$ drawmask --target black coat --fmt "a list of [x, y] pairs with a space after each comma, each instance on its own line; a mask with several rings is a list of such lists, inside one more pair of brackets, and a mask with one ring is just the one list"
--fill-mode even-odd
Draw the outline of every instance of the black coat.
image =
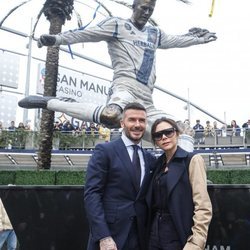
[[[182, 244], [185, 245], [187, 241], [187, 239], [192, 233], [191, 229], [193, 225], [193, 220], [194, 208], [192, 196], [192, 191], [189, 179], [188, 168], [189, 163], [190, 159], [189, 153], [182, 149], [183, 148], [178, 147], [175, 154], [171, 160], [168, 165], [169, 170], [167, 175], [166, 188], [167, 192], [168, 202], [167, 206], [171, 215], [172, 219], [174, 223]], [[156, 169], [153, 178], [154, 179], [157, 174], [161, 170], [165, 156], [165, 153], [158, 158], [156, 165]], [[147, 197], [147, 201], [152, 208], [152, 194], [153, 180], [152, 181], [148, 193]]]

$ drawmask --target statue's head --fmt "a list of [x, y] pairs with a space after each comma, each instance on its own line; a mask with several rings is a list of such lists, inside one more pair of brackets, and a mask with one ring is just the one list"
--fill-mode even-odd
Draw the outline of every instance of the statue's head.
[[133, 9], [133, 13], [131, 19], [134, 24], [138, 29], [142, 29], [146, 24], [148, 20], [151, 16], [153, 13], [155, 7], [156, 1], [157, 0], [134, 0], [132, 7]]
[[156, 0], [134, 0], [133, 3], [132, 7], [134, 10], [134, 8], [137, 4], [146, 3], [150, 3], [150, 2], [154, 4], [155, 6]]

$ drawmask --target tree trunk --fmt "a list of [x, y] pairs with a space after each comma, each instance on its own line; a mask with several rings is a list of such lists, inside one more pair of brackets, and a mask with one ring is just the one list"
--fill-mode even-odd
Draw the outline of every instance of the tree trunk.
[[[38, 168], [46, 169], [50, 169], [51, 163], [51, 155], [53, 136], [54, 112], [55, 111], [51, 111], [43, 109], [42, 114], [40, 132], [40, 140], [38, 156]], [[56, 96], [57, 78], [58, 73], [59, 55], [59, 47], [48, 47], [47, 51], [46, 66], [46, 74], [44, 88], [44, 96]], [[55, 16], [55, 17], [50, 19], [50, 34], [56, 34], [61, 32], [61, 28], [63, 23], [60, 17]]]
[[[50, 169], [51, 165], [51, 156], [53, 136], [54, 113], [55, 112], [43, 109], [42, 114], [40, 129], [40, 140], [38, 154], [38, 169]], [[70, 20], [70, 16], [72, 12], [73, 8], [73, 0], [47, 0], [44, 5], [44, 13], [47, 18], [50, 22], [50, 34], [57, 34], [61, 32], [62, 26], [66, 19]], [[48, 47], [47, 51], [46, 66], [46, 71], [44, 89], [44, 96], [56, 96], [57, 81], [59, 58], [59, 47]]]

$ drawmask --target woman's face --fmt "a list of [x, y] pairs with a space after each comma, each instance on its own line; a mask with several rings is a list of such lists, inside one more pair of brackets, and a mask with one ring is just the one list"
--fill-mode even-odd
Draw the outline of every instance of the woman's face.
[[165, 151], [175, 151], [177, 147], [178, 139], [178, 134], [171, 124], [167, 122], [162, 122], [157, 125], [155, 132], [158, 136], [155, 138], [154, 139], [156, 145], [160, 148]]

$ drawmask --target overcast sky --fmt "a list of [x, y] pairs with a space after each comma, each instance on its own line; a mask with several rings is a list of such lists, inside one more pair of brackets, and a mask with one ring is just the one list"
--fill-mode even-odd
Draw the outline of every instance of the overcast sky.
[[[156, 85], [184, 98], [188, 98], [188, 91], [190, 101], [222, 120], [226, 119], [228, 124], [234, 118], [240, 126], [250, 118], [250, 111], [248, 107], [248, 101], [250, 89], [249, 81], [250, 63], [250, 49], [249, 42], [250, 36], [249, 27], [250, 19], [249, 10], [250, 4], [249, 0], [215, 0], [213, 16], [209, 17], [212, 0], [191, 0], [192, 5], [186, 5], [176, 0], [157, 0], [156, 6], [153, 18], [166, 33], [175, 34], [186, 33], [190, 27], [201, 27], [217, 33], [218, 41], [207, 44], [180, 49], [158, 50], [157, 55], [157, 78]], [[30, 16], [33, 16], [33, 23], [45, 0], [33, 0], [15, 12], [11, 18], [7, 19], [3, 25], [29, 34], [30, 28]], [[184, 109], [185, 103], [178, 101], [167, 95], [155, 90], [153, 95], [156, 107], [163, 109], [167, 112], [183, 120], [187, 118], [188, 112]], [[105, 43], [100, 45], [92, 44], [79, 45], [72, 48], [78, 52], [109, 64], [110, 63]], [[26, 39], [7, 38], [5, 32], [0, 31], [0, 48], [5, 47], [12, 50], [25, 51]], [[83, 19], [84, 25], [92, 18], [96, 4], [93, 0], [80, 0], [90, 7], [75, 2], [75, 7]], [[114, 16], [130, 17], [131, 13], [129, 9], [113, 3], [107, 0], [102, 1], [110, 10]], [[98, 69], [89, 64], [81, 66], [84, 71], [110, 79], [113, 72], [102, 67]], [[0, 18], [2, 19], [11, 8], [24, 1], [16, 0], [9, 1], [0, 0]], [[191, 107], [191, 120], [193, 124], [198, 117], [204, 125], [207, 119], [211, 121], [215, 120], [205, 115]], [[43, 33], [48, 33], [48, 22], [42, 17], [35, 34], [36, 38]], [[45, 58], [47, 49], [38, 49], [33, 45], [33, 55]], [[75, 17], [63, 27], [63, 31], [77, 27]], [[77, 68], [81, 64], [76, 60], [72, 60], [67, 54], [67, 65]], [[104, 19], [105, 10], [100, 9], [101, 13], [97, 15], [95, 22]]]

